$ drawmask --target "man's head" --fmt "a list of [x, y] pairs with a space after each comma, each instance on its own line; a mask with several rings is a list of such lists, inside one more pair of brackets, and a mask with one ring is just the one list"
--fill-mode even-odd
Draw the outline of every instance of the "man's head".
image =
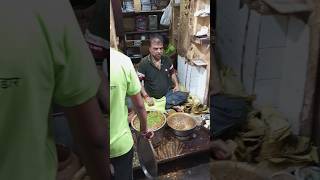
[[149, 51], [152, 57], [156, 60], [160, 60], [164, 50], [163, 43], [163, 37], [161, 35], [155, 34], [150, 37], [150, 44]]

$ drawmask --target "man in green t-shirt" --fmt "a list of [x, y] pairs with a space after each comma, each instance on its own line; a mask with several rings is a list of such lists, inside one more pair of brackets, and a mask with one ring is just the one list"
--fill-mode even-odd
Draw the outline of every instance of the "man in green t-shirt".
[[102, 117], [95, 97], [100, 83], [93, 58], [81, 33], [68, 0], [45, 1], [37, 0], [20, 1], [15, 0], [0, 2], [0, 18], [1, 26], [0, 30], [1, 42], [0, 47], [1, 51], [0, 58], [0, 180], [56, 180], [57, 158], [55, 145], [49, 121], [50, 110], [52, 102], [63, 106], [75, 139], [79, 146], [81, 158], [92, 180], [104, 180], [109, 179], [108, 160], [108, 150], [106, 123]]
[[147, 115], [142, 98], [140, 94], [141, 86], [135, 70], [130, 58], [116, 50], [111, 48], [110, 51], [110, 159], [115, 171], [113, 179], [118, 180], [131, 180], [132, 178], [133, 141], [132, 135], [128, 123], [128, 109], [126, 103], [126, 96], [129, 96], [140, 121], [140, 130], [141, 134], [150, 139], [154, 133], [147, 131], [147, 125], [146, 121]]

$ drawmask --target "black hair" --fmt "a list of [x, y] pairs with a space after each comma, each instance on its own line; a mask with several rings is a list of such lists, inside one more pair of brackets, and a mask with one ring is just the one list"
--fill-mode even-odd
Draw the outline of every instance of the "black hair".
[[163, 45], [164, 43], [164, 38], [159, 34], [154, 34], [150, 35], [149, 43], [151, 46], [152, 41], [156, 40], [155, 39], [159, 40]]

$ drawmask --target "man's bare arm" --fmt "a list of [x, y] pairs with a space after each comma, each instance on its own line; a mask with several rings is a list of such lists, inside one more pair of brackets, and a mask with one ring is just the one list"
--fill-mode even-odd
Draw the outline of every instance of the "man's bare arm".
[[147, 97], [149, 96], [146, 91], [142, 82], [141, 83], [141, 93], [142, 97], [146, 98]]
[[143, 100], [140, 94], [140, 93], [135, 94], [137, 95], [130, 96], [131, 100], [133, 104], [134, 109], [137, 114], [138, 117], [140, 121], [140, 132], [146, 132], [147, 130], [147, 113], [144, 106]]
[[96, 98], [92, 98], [84, 103], [80, 105], [68, 108], [64, 108], [75, 142], [79, 145], [81, 158], [84, 163], [87, 170], [92, 180], [105, 180], [110, 179], [109, 158], [109, 144], [108, 135], [107, 120], [103, 119], [102, 115], [97, 102]]
[[173, 90], [175, 91], [179, 91], [179, 85], [178, 80], [176, 74], [177, 73], [172, 73], [171, 77], [174, 84], [174, 86]]
[[107, 78], [102, 69], [102, 67], [98, 66], [97, 67], [98, 73], [101, 79], [101, 84], [99, 88], [98, 94], [97, 95], [99, 104], [101, 108], [101, 111], [105, 114], [109, 114], [110, 110], [109, 112], [108, 89], [108, 82]]
[[141, 94], [142, 96], [146, 101], [149, 106], [153, 106], [154, 104], [154, 102], [152, 98], [150, 97], [149, 96], [145, 90], [143, 83], [141, 81]]

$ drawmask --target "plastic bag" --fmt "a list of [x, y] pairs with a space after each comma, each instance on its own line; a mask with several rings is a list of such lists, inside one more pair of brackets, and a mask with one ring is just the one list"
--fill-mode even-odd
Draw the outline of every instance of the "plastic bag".
[[170, 26], [172, 15], [172, 7], [171, 3], [172, 4], [170, 0], [170, 3], [168, 5], [165, 9], [161, 18], [160, 23], [161, 25], [166, 26]]

